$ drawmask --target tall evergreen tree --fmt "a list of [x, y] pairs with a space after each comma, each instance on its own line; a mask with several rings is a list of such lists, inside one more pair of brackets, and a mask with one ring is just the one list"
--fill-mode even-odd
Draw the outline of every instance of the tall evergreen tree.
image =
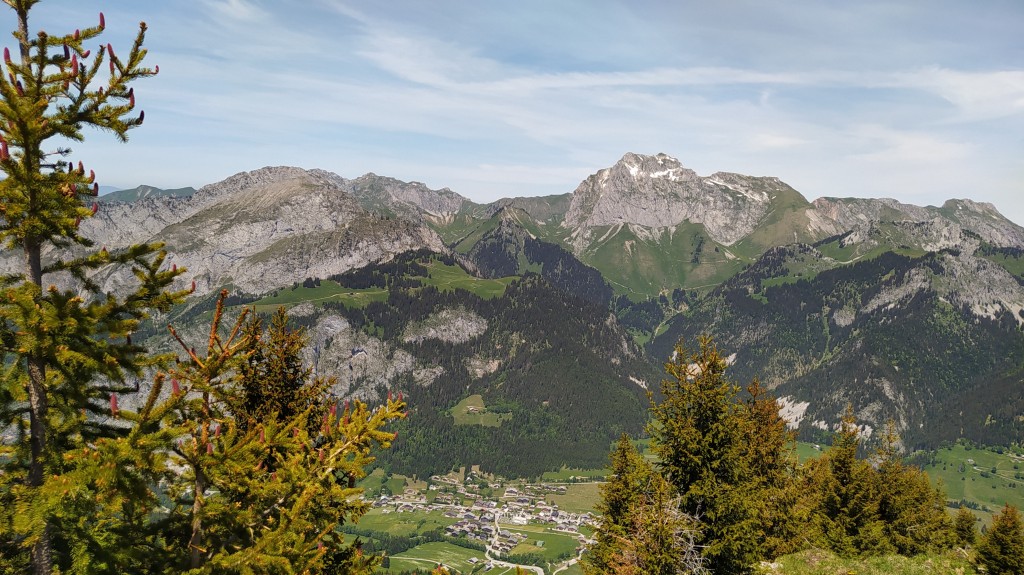
[[957, 543], [963, 547], [973, 546], [977, 538], [976, 516], [968, 509], [961, 504], [954, 518], [954, 529], [956, 536]]
[[814, 498], [812, 522], [817, 531], [817, 543], [843, 556], [853, 556], [861, 554], [879, 554], [892, 551], [884, 535], [884, 525], [879, 516], [878, 478], [871, 465], [856, 456], [860, 443], [860, 432], [853, 414], [852, 406], [848, 406], [831, 449], [823, 456], [811, 464], [809, 469], [807, 495]]
[[653, 423], [648, 427], [652, 438], [652, 449], [659, 459], [659, 470], [679, 494], [681, 509], [687, 515], [699, 518], [701, 526], [698, 544], [702, 549], [710, 570], [716, 573], [747, 573], [761, 556], [757, 513], [749, 497], [750, 477], [744, 432], [748, 428], [742, 406], [737, 402], [738, 387], [725, 377], [727, 362], [707, 336], [699, 340], [699, 349], [691, 355], [680, 343], [666, 368], [669, 378], [663, 380], [661, 388], [664, 400], [652, 406]]
[[771, 559], [797, 550], [801, 545], [801, 535], [806, 518], [798, 504], [801, 493], [796, 479], [798, 462], [795, 451], [796, 441], [795, 433], [788, 430], [786, 422], [780, 414], [778, 402], [761, 385], [756, 377], [746, 389], [747, 398], [743, 405], [741, 424], [744, 441], [742, 453], [744, 466], [746, 470], [745, 487], [753, 511], [760, 547], [758, 553], [760, 559]]
[[609, 481], [600, 487], [602, 498], [597, 507], [601, 519], [595, 534], [597, 543], [590, 548], [584, 560], [584, 571], [589, 574], [652, 575], [688, 574], [695, 575], [705, 573], [704, 560], [697, 545], [699, 523], [680, 509], [679, 500], [672, 488], [631, 443], [625, 434], [617, 443], [611, 457], [611, 475]]
[[322, 378], [312, 378], [312, 368], [304, 364], [300, 354], [308, 342], [301, 330], [289, 328], [286, 310], [281, 306], [272, 317], [269, 325], [264, 332], [264, 322], [258, 314], [252, 312], [243, 329], [245, 346], [241, 351], [245, 355], [240, 365], [241, 402], [236, 409], [236, 419], [244, 430], [270, 418], [287, 421], [309, 408], [313, 409], [313, 420], [322, 415], [328, 399], [326, 392], [333, 381]]
[[900, 442], [894, 423], [890, 421], [885, 425], [877, 453], [877, 465], [879, 505], [879, 519], [883, 522], [886, 538], [900, 555], [911, 556], [951, 547], [955, 537], [952, 520], [945, 509], [945, 496], [941, 489], [932, 486], [928, 477], [921, 469], [905, 464], [900, 455], [899, 446]]
[[[0, 395], [0, 426], [16, 430], [16, 442], [0, 455], [0, 498], [5, 499], [0, 515], [0, 544], [7, 564], [41, 574], [78, 568], [75, 555], [85, 549], [114, 549], [103, 537], [128, 517], [123, 511], [105, 523], [97, 520], [110, 488], [129, 489], [123, 476], [111, 486], [97, 462], [111, 464], [101, 439], [126, 436], [123, 426], [109, 424], [107, 403], [117, 412], [116, 394], [133, 389], [132, 378], [149, 363], [142, 349], [132, 344], [128, 336], [151, 310], [164, 310], [183, 295], [167, 291], [177, 272], [160, 270], [164, 257], [159, 245], [134, 246], [113, 252], [103, 249], [91, 252], [92, 242], [79, 233], [78, 222], [92, 215], [97, 206], [88, 204], [99, 189], [92, 171], [70, 161], [71, 150], [60, 148], [58, 142], [83, 141], [86, 127], [97, 128], [125, 141], [129, 130], [143, 124], [143, 114], [135, 109], [134, 81], [157, 73], [143, 65], [145, 24], [141, 25], [133, 46], [119, 58], [109, 45], [88, 47], [106, 28], [102, 13], [97, 25], [63, 34], [31, 33], [28, 14], [39, 0], [4, 0], [16, 15], [15, 49], [4, 48], [4, 74], [0, 74], [0, 198], [0, 237], [5, 249], [21, 251], [23, 266], [19, 272], [0, 278], [0, 335], [4, 364]], [[131, 268], [137, 281], [109, 294], [89, 276], [100, 268]], [[82, 449], [93, 450], [89, 458], [70, 456]]]
[[986, 572], [993, 575], [1018, 575], [1024, 572], [1024, 524], [1019, 511], [1011, 505], [1006, 505], [1002, 511], [994, 516], [992, 524], [988, 530], [983, 534], [977, 546], [977, 553], [978, 561], [986, 568]]
[[[176, 443], [165, 477], [172, 506], [160, 529], [163, 543], [160, 568], [150, 568], [152, 572], [223, 573], [331, 572], [370, 573], [380, 558], [363, 555], [358, 544], [346, 544], [336, 528], [368, 511], [353, 483], [373, 460], [372, 449], [389, 447], [396, 435], [381, 429], [387, 422], [404, 416], [404, 402], [392, 399], [375, 409], [355, 400], [338, 411], [331, 409], [320, 415], [316, 408], [324, 403], [313, 396], [301, 410], [286, 418], [279, 409], [257, 422], [235, 411], [246, 396], [246, 374], [274, 372], [270, 365], [280, 360], [282, 364], [297, 367], [301, 345], [288, 347], [283, 355], [267, 348], [268, 342], [252, 343], [256, 333], [247, 331], [245, 312], [230, 329], [222, 329], [224, 291], [219, 302], [205, 353], [179, 339], [187, 357], [172, 371], [181, 400], [169, 414], [169, 425], [188, 430], [188, 435]], [[255, 366], [246, 350], [261, 350], [266, 366]], [[282, 328], [287, 317], [281, 312], [278, 325], [280, 333], [298, 334]]]

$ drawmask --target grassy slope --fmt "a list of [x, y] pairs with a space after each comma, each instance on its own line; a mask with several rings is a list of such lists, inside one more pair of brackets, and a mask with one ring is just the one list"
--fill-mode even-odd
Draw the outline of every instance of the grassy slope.
[[[380, 288], [356, 289], [345, 287], [332, 280], [322, 280], [320, 285], [312, 288], [300, 286], [280, 289], [254, 303], [258, 311], [273, 310], [280, 306], [290, 307], [304, 302], [321, 303], [328, 301], [340, 302], [349, 307], [365, 307], [370, 301], [385, 301], [388, 296], [387, 290]], [[443, 291], [452, 291], [456, 289], [464, 289], [485, 299], [503, 296], [506, 287], [516, 278], [484, 279], [473, 277], [457, 266], [449, 266], [435, 261], [428, 265], [428, 277], [422, 279], [424, 284], [434, 286]]]
[[469, 396], [454, 406], [449, 412], [452, 416], [456, 425], [479, 425], [487, 427], [498, 427], [503, 421], [511, 418], [511, 413], [498, 413], [488, 412], [482, 396], [478, 394]]
[[976, 572], [968, 560], [956, 552], [940, 555], [919, 556], [911, 558], [896, 556], [886, 556], [857, 559], [848, 559], [840, 558], [830, 552], [818, 550], [809, 550], [780, 558], [772, 564], [763, 564], [757, 572], [766, 575], [845, 575], [849, 574], [864, 575], [964, 575]]

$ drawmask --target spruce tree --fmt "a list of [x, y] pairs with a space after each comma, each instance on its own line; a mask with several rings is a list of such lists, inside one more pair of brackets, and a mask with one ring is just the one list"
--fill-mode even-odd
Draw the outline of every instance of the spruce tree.
[[[383, 429], [388, 422], [405, 416], [403, 401], [391, 398], [373, 410], [360, 400], [318, 411], [327, 400], [321, 393], [289, 417], [276, 410], [256, 422], [237, 410], [246, 396], [246, 374], [272, 372], [272, 364], [281, 359], [284, 365], [301, 366], [297, 358], [302, 346], [289, 346], [283, 356], [267, 347], [274, 340], [253, 342], [257, 334], [246, 329], [247, 313], [243, 313], [230, 327], [223, 327], [225, 291], [219, 300], [205, 351], [197, 351], [189, 342], [179, 339], [185, 356], [170, 374], [175, 380], [173, 396], [179, 397], [166, 425], [189, 431], [176, 442], [165, 479], [172, 506], [161, 526], [165, 543], [158, 572], [217, 573], [370, 573], [380, 560], [363, 554], [358, 543], [346, 544], [337, 528], [369, 510], [354, 482], [365, 475], [365, 467], [374, 461], [373, 449], [389, 447], [396, 435]], [[267, 365], [253, 366], [253, 352], [259, 351]], [[283, 328], [286, 316], [281, 312], [279, 326]]]
[[956, 536], [957, 543], [961, 546], [966, 548], [975, 544], [977, 537], [976, 516], [968, 509], [961, 504], [954, 518], [954, 529]]
[[653, 423], [648, 427], [652, 438], [652, 449], [659, 459], [658, 468], [678, 493], [682, 510], [686, 515], [699, 518], [701, 528], [698, 543], [711, 571], [717, 573], [747, 573], [761, 556], [761, 543], [756, 509], [749, 497], [750, 475], [743, 432], [747, 427], [742, 407], [737, 401], [738, 387], [725, 377], [726, 361], [708, 336], [699, 339], [699, 349], [691, 356], [681, 344], [677, 345], [672, 360], [665, 366], [669, 377], [662, 382], [663, 400], [652, 406]]
[[[5, 0], [16, 16], [15, 48], [4, 48], [4, 74], [0, 74], [0, 207], [0, 237], [5, 249], [21, 252], [21, 270], [0, 279], [0, 334], [4, 367], [0, 392], [0, 427], [15, 431], [15, 440], [0, 453], [0, 548], [7, 566], [40, 574], [87, 569], [78, 562], [81, 553], [123, 555], [109, 539], [136, 516], [124, 492], [140, 493], [148, 465], [137, 468], [138, 473], [110, 474], [111, 465], [140, 457], [127, 440], [126, 427], [105, 420], [118, 410], [116, 395], [134, 390], [134, 379], [149, 362], [143, 351], [128, 338], [150, 311], [165, 309], [184, 294], [167, 291], [177, 272], [160, 270], [164, 257], [159, 245], [140, 245], [113, 251], [95, 249], [91, 241], [79, 234], [78, 223], [94, 214], [98, 183], [82, 162], [72, 163], [71, 151], [60, 144], [84, 140], [84, 129], [93, 127], [126, 141], [128, 131], [143, 124], [143, 113], [135, 109], [136, 96], [131, 84], [158, 71], [143, 65], [145, 24], [141, 25], [133, 46], [119, 57], [109, 45], [92, 44], [105, 30], [103, 14], [96, 25], [62, 34], [29, 31], [29, 13], [39, 0]], [[136, 283], [119, 286], [117, 293], [106, 293], [90, 276], [99, 269], [131, 268]]]
[[741, 421], [744, 439], [743, 463], [746, 470], [745, 489], [754, 514], [759, 543], [758, 559], [772, 559], [797, 550], [801, 544], [801, 533], [806, 517], [797, 504], [800, 498], [800, 488], [796, 479], [798, 462], [795, 451], [796, 441], [795, 433], [787, 429], [786, 421], [780, 416], [778, 403], [761, 385], [756, 377], [746, 389], [748, 398], [744, 401]]
[[904, 464], [899, 452], [900, 441], [894, 423], [890, 420], [885, 426], [876, 455], [879, 492], [879, 520], [883, 522], [886, 538], [898, 554], [909, 556], [950, 548], [954, 541], [953, 523], [945, 508], [945, 496], [941, 489], [933, 487], [928, 477], [921, 469]]
[[1024, 572], [1024, 526], [1019, 511], [1011, 505], [1006, 505], [1002, 511], [994, 516], [992, 524], [982, 536], [976, 547], [978, 562], [985, 567], [986, 572], [992, 575], [1018, 575]]
[[602, 498], [596, 509], [602, 516], [595, 534], [597, 543], [591, 547], [584, 559], [584, 572], [590, 574], [685, 574], [694, 575], [705, 573], [704, 560], [697, 545], [699, 524], [695, 519], [685, 514], [680, 507], [678, 498], [673, 489], [631, 443], [625, 434], [617, 443], [611, 457], [611, 477], [600, 489]]
[[863, 554], [883, 554], [894, 550], [885, 537], [884, 525], [879, 516], [879, 488], [877, 474], [867, 462], [857, 457], [857, 452], [860, 445], [860, 434], [851, 406], [848, 407], [830, 450], [823, 456], [810, 464], [807, 476], [809, 483], [806, 490], [808, 496], [813, 498], [812, 524], [816, 529], [816, 542], [842, 556], [848, 557]]

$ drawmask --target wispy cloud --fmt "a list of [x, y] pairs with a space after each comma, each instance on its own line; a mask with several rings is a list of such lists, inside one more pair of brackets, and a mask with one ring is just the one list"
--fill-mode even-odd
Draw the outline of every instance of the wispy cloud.
[[[1024, 21], [1024, 5], [1004, 4], [1002, 18], [954, 2], [935, 8], [873, 1], [832, 6], [814, 2], [767, 6], [762, 3], [636, 5], [613, 1], [552, 3], [538, 0], [484, 6], [445, 2], [356, 3], [337, 0], [214, 0], [168, 5], [112, 0], [107, 22], [147, 20], [151, 26], [149, 48], [163, 73], [140, 86], [140, 103], [147, 107], [147, 125], [138, 131], [133, 146], [89, 148], [128, 184], [198, 185], [265, 164], [291, 163], [327, 168], [351, 177], [369, 171], [446, 186], [471, 197], [561, 193], [573, 190], [581, 178], [617, 160], [625, 151], [670, 153], [703, 174], [720, 170], [779, 176], [809, 196], [922, 194], [931, 203], [970, 191], [1024, 223], [1024, 178], [1019, 159], [1024, 149], [1024, 47], [1010, 22]], [[53, 18], [84, 12], [81, 1], [52, 0]], [[159, 149], [158, 155], [135, 149], [135, 145]], [[126, 163], [132, 153], [148, 158]], [[162, 183], [149, 175], [167, 173]], [[149, 154], [163, 159], [147, 165]]]

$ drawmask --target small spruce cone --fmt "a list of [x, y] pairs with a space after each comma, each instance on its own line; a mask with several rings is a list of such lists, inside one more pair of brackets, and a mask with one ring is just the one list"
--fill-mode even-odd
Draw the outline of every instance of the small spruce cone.
[[79, 29], [76, 29], [74, 33], [73, 34], [73, 39], [77, 41], [78, 40], [80, 39], [81, 35], [81, 33]]
[[86, 51], [82, 52], [82, 57], [84, 58], [88, 58], [91, 54], [91, 50], [84, 50]]
[[71, 55], [70, 52], [69, 45], [65, 44], [63, 46], [64, 53], [64, 57], [67, 61], [68, 58], [69, 60]]
[[259, 440], [260, 444], [265, 443], [265, 432], [263, 428], [262, 427], [259, 431]]
[[144, 121], [145, 117], [145, 113], [144, 110], [139, 112], [141, 113], [140, 114], [138, 120], [138, 124], [141, 125]]
[[77, 77], [79, 73], [79, 65], [77, 55], [72, 55], [71, 62], [71, 74], [73, 77]]
[[212, 455], [214, 452], [214, 448], [212, 444], [208, 442], [207, 444], [206, 451], [207, 455]]
[[172, 391], [172, 395], [176, 396], [181, 393], [180, 386], [178, 381], [175, 377], [171, 379]]
[[94, 202], [92, 205], [91, 210], [93, 215], [95, 215], [98, 211], [99, 207], [98, 203]]
[[130, 88], [128, 94], [129, 108], [134, 108], [135, 106], [135, 101], [134, 88]]
[[105, 18], [103, 12], [99, 12], [99, 26], [100, 30], [105, 29]]
[[4, 47], [4, 60], [6, 64], [10, 64], [11, 60], [10, 51], [8, 47]]
[[116, 394], [111, 394], [110, 399], [110, 408], [112, 415], [116, 417], [119, 412], [118, 400]]

